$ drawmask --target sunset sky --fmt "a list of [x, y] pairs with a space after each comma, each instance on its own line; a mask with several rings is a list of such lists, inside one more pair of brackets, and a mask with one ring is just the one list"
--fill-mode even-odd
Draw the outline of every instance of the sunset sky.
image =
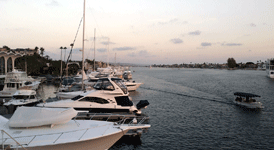
[[[268, 58], [274, 57], [274, 40], [273, 36], [274, 14], [274, 0], [96, 0], [86, 0], [86, 7], [85, 58], [94, 59], [94, 30], [96, 27], [96, 61], [107, 61], [107, 55], [109, 54], [109, 61], [114, 62], [116, 52], [116, 61], [123, 63], [148, 64], [161, 64], [202, 63], [206, 62], [211, 63], [225, 63], [229, 57], [233, 57], [237, 63], [250, 61], [255, 62], [259, 60], [264, 61]], [[83, 0], [11, 0], [0, 0], [0, 47], [6, 45], [12, 49], [19, 48], [33, 48], [36, 46], [45, 48], [45, 55], [49, 55], [54, 60], [60, 59], [60, 46], [67, 47], [66, 54], [67, 56], [70, 49], [70, 45], [73, 41], [77, 31], [83, 12]], [[83, 26], [81, 25], [75, 44], [72, 57], [73, 60], [82, 60], [82, 55], [80, 49], [82, 49], [82, 40]], [[109, 40], [109, 53], [108, 51], [108, 38]]]

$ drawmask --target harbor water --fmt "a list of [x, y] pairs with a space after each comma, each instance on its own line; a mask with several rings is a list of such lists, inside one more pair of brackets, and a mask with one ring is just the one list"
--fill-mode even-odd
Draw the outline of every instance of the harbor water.
[[[130, 141], [123, 139], [116, 143], [110, 150], [124, 150], [133, 149], [137, 150], [174, 149], [182, 150], [183, 149], [249, 149], [274, 149], [274, 102], [273, 94], [274, 80], [267, 77], [265, 71], [247, 70], [225, 70], [203, 69], [191, 69], [147, 68], [132, 68], [133, 72], [133, 79], [137, 82], [144, 82], [137, 91], [130, 93], [134, 100], [148, 100], [150, 104], [147, 109], [143, 110], [150, 118], [151, 127], [147, 133], [143, 134], [140, 141]], [[252, 111], [236, 106], [233, 102], [235, 98], [233, 92], [247, 92], [257, 94], [262, 97], [257, 100], [262, 102], [265, 108], [260, 111]]]
[[[141, 111], [150, 117], [149, 123], [151, 124], [151, 128], [138, 139], [132, 138], [123, 138], [110, 148], [110, 150], [155, 150], [162, 149], [171, 150], [204, 149], [244, 149], [274, 149], [274, 101], [273, 94], [274, 80], [267, 77], [265, 71], [247, 70], [188, 69], [154, 68], [150, 69], [142, 67], [138, 68], [132, 68], [133, 79], [137, 82], [145, 83], [134, 92], [130, 92], [131, 97], [135, 103], [140, 100], [148, 100], [150, 104], [147, 108]], [[255, 111], [249, 110], [235, 105], [233, 102], [235, 98], [233, 92], [245, 92], [252, 93], [262, 96], [257, 100], [263, 103], [264, 109]], [[56, 90], [56, 86], [49, 84], [43, 84], [38, 91], [43, 100], [49, 97], [53, 97]]]

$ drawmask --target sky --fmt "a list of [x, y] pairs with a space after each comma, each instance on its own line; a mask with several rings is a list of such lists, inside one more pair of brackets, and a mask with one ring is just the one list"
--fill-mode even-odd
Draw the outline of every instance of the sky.
[[[94, 60], [94, 45], [95, 47], [95, 60], [98, 61], [123, 63], [144, 64], [165, 64], [198, 63], [226, 63], [228, 58], [233, 57], [237, 63], [264, 61], [269, 58], [274, 57], [274, 40], [273, 36], [274, 16], [274, 0], [99, 0], [86, 0], [85, 11], [84, 58]], [[83, 14], [83, 8], [84, 1], [78, 0], [0, 0], [0, 47], [6, 45], [12, 49], [21, 48], [29, 48], [42, 47], [46, 50], [44, 55], [48, 55], [54, 60], [60, 60], [61, 56], [61, 51], [60, 47], [67, 47], [67, 50], [62, 50], [63, 57], [67, 57], [70, 50], [70, 45], [74, 40], [76, 36], [74, 47], [72, 51], [72, 60], [81, 60], [82, 56], [83, 26], [82, 21], [77, 36], [76, 35]]]

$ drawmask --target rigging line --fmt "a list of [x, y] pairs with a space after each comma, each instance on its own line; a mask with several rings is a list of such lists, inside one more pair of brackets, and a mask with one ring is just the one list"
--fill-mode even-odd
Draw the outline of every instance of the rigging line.
[[[79, 32], [79, 28], [80, 29], [83, 18], [84, 17], [82, 17], [79, 24], [75, 37], [72, 44], [70, 44], [71, 48], [70, 52], [67, 59], [66, 63], [65, 63], [67, 67], [68, 61], [69, 61], [72, 54], [73, 47], [76, 40], [77, 36]], [[64, 75], [63, 70], [62, 70], [61, 82], [62, 80], [62, 79]], [[59, 83], [61, 84], [63, 82]]]
[[91, 12], [91, 13], [95, 21], [95, 22], [100, 34], [101, 34], [101, 37], [103, 37], [103, 36], [97, 22], [95, 17], [92, 11]]

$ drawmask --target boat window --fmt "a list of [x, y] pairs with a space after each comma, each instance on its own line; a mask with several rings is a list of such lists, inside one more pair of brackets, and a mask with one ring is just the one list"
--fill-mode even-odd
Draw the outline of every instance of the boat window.
[[29, 96], [27, 95], [15, 95], [14, 94], [13, 99], [29, 99]]
[[123, 83], [122, 80], [114, 80], [112, 81], [116, 83], [115, 84], [121, 88], [125, 95], [126, 94], [128, 93], [127, 88]]
[[101, 89], [102, 84], [102, 80], [98, 80], [96, 84], [94, 86], [95, 89]]
[[82, 99], [80, 98], [85, 97], [83, 96], [79, 95], [71, 99], [72, 100], [76, 101], [77, 100]]
[[94, 86], [95, 89], [100, 90], [114, 90], [114, 86], [111, 84], [109, 80], [98, 80], [96, 84]]
[[86, 97], [82, 99], [79, 101], [84, 102], [93, 102], [101, 104], [105, 104], [110, 103], [106, 100], [101, 98], [95, 97]]
[[7, 87], [12, 88], [16, 87], [15, 86], [15, 83], [7, 83]]
[[32, 95], [31, 94], [30, 99], [35, 99], [35, 97], [36, 96]]
[[133, 102], [130, 100], [128, 96], [123, 96], [119, 97], [115, 97], [115, 99], [117, 103], [117, 105], [126, 106], [133, 106]]
[[24, 83], [26, 84], [24, 85], [29, 85], [33, 83], [29, 81], [28, 81]]

